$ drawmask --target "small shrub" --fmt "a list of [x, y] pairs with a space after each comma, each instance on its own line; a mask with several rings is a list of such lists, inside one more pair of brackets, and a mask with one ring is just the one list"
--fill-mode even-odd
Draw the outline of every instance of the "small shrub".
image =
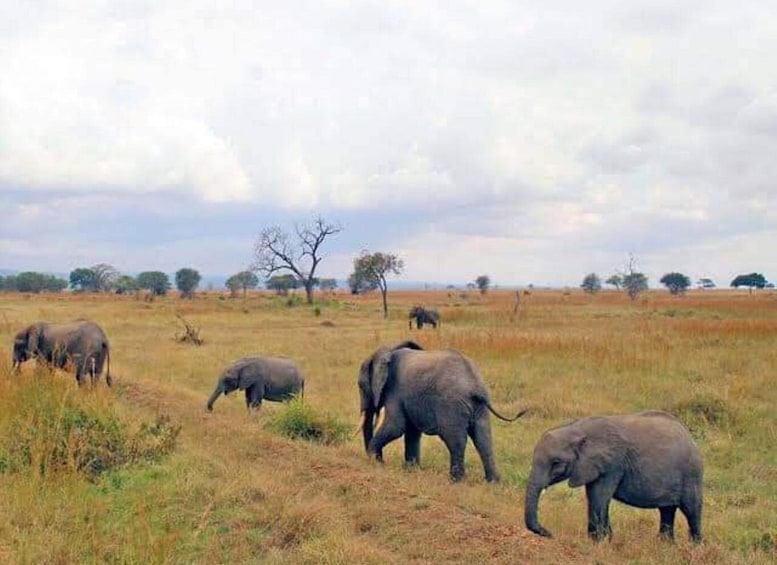
[[304, 404], [300, 398], [296, 397], [284, 405], [281, 410], [275, 413], [269, 424], [270, 428], [277, 433], [295, 439], [302, 439], [327, 445], [341, 444], [347, 440], [351, 430], [351, 426], [328, 414], [318, 414], [311, 406]]

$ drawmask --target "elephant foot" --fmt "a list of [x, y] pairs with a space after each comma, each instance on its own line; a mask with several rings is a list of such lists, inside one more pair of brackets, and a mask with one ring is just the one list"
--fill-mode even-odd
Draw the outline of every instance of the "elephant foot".
[[610, 540], [612, 536], [612, 531], [609, 527], [605, 528], [598, 527], [593, 527], [589, 526], [588, 531], [589, 538], [594, 542], [597, 543], [601, 542], [605, 540]]
[[551, 532], [545, 528], [541, 526], [539, 526], [535, 529], [536, 528], [530, 528], [532, 532], [540, 536], [548, 538], [552, 538], [553, 536]]

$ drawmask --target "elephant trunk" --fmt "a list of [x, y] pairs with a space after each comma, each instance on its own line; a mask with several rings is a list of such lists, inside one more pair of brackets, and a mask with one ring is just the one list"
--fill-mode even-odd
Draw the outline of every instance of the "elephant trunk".
[[541, 480], [533, 470], [530, 477], [525, 496], [525, 526], [531, 531], [541, 536], [548, 537], [552, 537], [552, 533], [540, 525], [538, 518], [538, 508], [539, 498], [542, 491], [547, 485], [547, 481]]
[[219, 383], [209, 398], [207, 404], [207, 411], [213, 411], [213, 405], [217, 399], [224, 391], [224, 389], [221, 383]]

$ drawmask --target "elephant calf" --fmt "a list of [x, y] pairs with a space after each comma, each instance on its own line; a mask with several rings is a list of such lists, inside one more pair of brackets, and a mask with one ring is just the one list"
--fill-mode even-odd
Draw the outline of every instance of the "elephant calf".
[[[425, 351], [415, 342], [405, 341], [392, 348], [381, 347], [362, 363], [358, 383], [361, 400], [361, 428], [367, 453], [382, 461], [382, 450], [386, 444], [404, 435], [406, 464], [419, 464], [421, 434], [439, 435], [449, 450], [451, 478], [456, 482], [464, 477], [464, 456], [468, 435], [472, 440], [483, 464], [486, 481], [493, 482], [499, 480], [494, 457], [489, 415], [489, 411], [502, 420], [512, 421], [523, 415], [525, 410], [510, 419], [498, 414], [491, 405], [485, 383], [471, 360], [455, 350]], [[376, 417], [382, 408], [385, 416], [381, 425], [373, 435]]]
[[207, 411], [212, 411], [214, 402], [222, 393], [226, 395], [235, 390], [244, 390], [247, 408], [260, 409], [263, 398], [270, 401], [281, 401], [288, 400], [296, 394], [304, 394], [304, 379], [299, 368], [293, 360], [283, 357], [247, 357], [239, 360], [225, 370], [220, 377], [214, 391], [207, 402]]
[[41, 321], [33, 324], [17, 333], [14, 338], [13, 355], [13, 369], [18, 369], [23, 362], [36, 357], [49, 366], [63, 369], [71, 368], [75, 371], [76, 381], [80, 385], [85, 374], [90, 375], [93, 386], [101, 373], [107, 360], [106, 382], [109, 386], [113, 383], [110, 371], [110, 349], [108, 340], [102, 328], [94, 322], [82, 319], [71, 322], [55, 324]]
[[550, 532], [540, 525], [537, 515], [538, 499], [542, 489], [567, 479], [571, 488], [585, 485], [588, 505], [588, 534], [596, 541], [612, 535], [609, 519], [609, 505], [612, 498], [638, 508], [657, 508], [660, 513], [660, 535], [670, 539], [674, 538], [674, 519], [677, 508], [686, 516], [692, 541], [701, 541], [703, 459], [689, 432], [678, 419], [663, 411], [647, 411], [627, 415], [587, 417], [545, 432], [535, 447], [525, 501], [525, 524], [528, 529], [542, 536], [551, 537]]

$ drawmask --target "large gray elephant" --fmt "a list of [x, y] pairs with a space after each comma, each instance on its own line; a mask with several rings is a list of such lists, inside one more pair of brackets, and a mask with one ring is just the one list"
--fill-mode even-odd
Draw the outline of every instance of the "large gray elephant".
[[439, 313], [433, 309], [427, 309], [419, 305], [415, 305], [410, 310], [408, 316], [408, 325], [409, 329], [412, 329], [412, 322], [415, 318], [416, 325], [419, 330], [423, 328], [424, 324], [430, 324], [436, 329], [440, 321]]
[[[482, 461], [487, 482], [499, 481], [494, 457], [489, 415], [489, 411], [502, 420], [513, 421], [525, 414], [525, 410], [510, 419], [497, 413], [490, 403], [488, 390], [473, 362], [456, 350], [424, 351], [416, 342], [406, 341], [392, 347], [380, 347], [362, 363], [358, 383], [361, 400], [361, 419], [360, 424], [367, 453], [383, 461], [382, 450], [386, 444], [404, 435], [406, 464], [413, 465], [420, 463], [420, 434], [440, 435], [450, 454], [450, 476], [455, 481], [461, 480], [465, 475], [464, 458], [468, 435], [472, 440]], [[382, 423], [374, 433], [376, 419], [381, 409], [385, 412]]]
[[525, 524], [528, 529], [540, 535], [550, 537], [551, 533], [539, 524], [537, 513], [539, 495], [544, 488], [567, 479], [571, 488], [585, 485], [588, 505], [588, 535], [596, 541], [613, 535], [609, 520], [609, 505], [612, 498], [638, 508], [657, 508], [660, 513], [660, 535], [673, 540], [675, 514], [678, 507], [686, 517], [692, 541], [701, 541], [702, 495], [703, 468], [701, 455], [689, 432], [678, 419], [663, 411], [647, 411], [628, 415], [588, 417], [545, 431], [535, 448], [525, 501]]
[[35, 358], [51, 368], [73, 369], [75, 373], [77, 384], [82, 384], [84, 375], [89, 375], [93, 386], [101, 374], [107, 361], [106, 381], [109, 386], [113, 383], [110, 371], [110, 346], [105, 333], [99, 325], [88, 320], [80, 319], [72, 322], [55, 324], [42, 321], [37, 322], [18, 332], [14, 337], [13, 356], [13, 366], [16, 371], [24, 361]]
[[246, 357], [240, 359], [223, 371], [214, 390], [207, 402], [207, 410], [212, 412], [214, 403], [222, 393], [226, 395], [235, 390], [244, 390], [247, 408], [261, 409], [262, 400], [275, 401], [279, 402], [291, 399], [296, 394], [304, 395], [304, 379], [298, 366], [293, 360], [285, 357]]

